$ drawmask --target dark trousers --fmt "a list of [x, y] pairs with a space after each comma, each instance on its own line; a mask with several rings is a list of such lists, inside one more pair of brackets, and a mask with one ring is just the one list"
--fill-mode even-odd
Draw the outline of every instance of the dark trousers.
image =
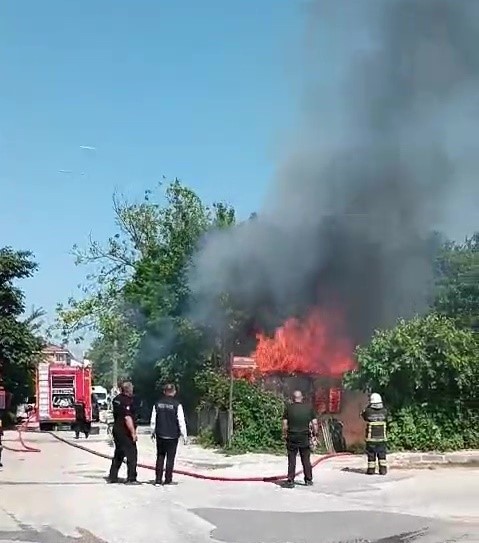
[[387, 450], [385, 442], [366, 442], [366, 450], [368, 462], [367, 467], [367, 474], [374, 474], [376, 470], [376, 461], [379, 465], [379, 473], [384, 476], [387, 472]]
[[304, 473], [304, 478], [305, 482], [312, 481], [312, 468], [310, 456], [311, 452], [309, 446], [309, 444], [296, 442], [291, 440], [287, 440], [288, 466], [288, 481], [293, 482], [295, 478], [297, 453], [299, 453]]
[[[157, 436], [156, 439], [157, 456], [156, 463], [156, 482], [161, 484], [163, 476], [163, 471], [165, 471], [165, 477], [164, 482], [169, 485], [172, 481], [174, 466], [178, 443], [178, 438], [174, 439], [166, 439]], [[166, 460], [166, 468], [165, 465], [165, 458]]]
[[109, 477], [110, 481], [117, 481], [119, 470], [126, 456], [127, 470], [127, 481], [136, 481], [137, 477], [137, 445], [131, 438], [123, 432], [115, 431], [115, 428], [113, 431], [113, 436], [115, 447], [114, 454], [110, 470]]
[[84, 433], [86, 439], [89, 436], [90, 432], [91, 425], [92, 424], [87, 421], [78, 420], [73, 424], [73, 428], [75, 433], [75, 437], [78, 438], [80, 433]]

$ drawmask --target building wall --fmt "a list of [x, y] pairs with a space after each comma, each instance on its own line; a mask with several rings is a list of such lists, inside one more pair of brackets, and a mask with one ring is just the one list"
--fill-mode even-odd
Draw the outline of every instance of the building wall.
[[361, 411], [364, 409], [367, 403], [367, 395], [360, 392], [348, 391], [343, 391], [341, 410], [341, 412], [334, 416], [343, 423], [343, 434], [347, 445], [350, 446], [364, 441], [365, 431], [365, 424], [360, 416]]
[[45, 347], [42, 351], [42, 355], [43, 361], [49, 363], [64, 364], [74, 366], [82, 366], [83, 362], [75, 360], [72, 354], [67, 348], [51, 344]]
[[340, 412], [334, 413], [324, 413], [319, 417], [332, 418], [342, 421], [343, 427], [343, 434], [347, 447], [364, 441], [365, 424], [359, 415], [367, 403], [367, 396], [360, 392], [349, 391], [342, 389], [340, 379], [330, 379], [308, 375], [285, 375], [271, 374], [263, 377], [263, 382], [266, 389], [273, 390], [281, 394], [285, 399], [289, 399], [295, 390], [301, 390], [303, 394], [308, 401], [314, 402], [315, 392], [319, 389], [328, 389], [332, 387], [341, 388]]

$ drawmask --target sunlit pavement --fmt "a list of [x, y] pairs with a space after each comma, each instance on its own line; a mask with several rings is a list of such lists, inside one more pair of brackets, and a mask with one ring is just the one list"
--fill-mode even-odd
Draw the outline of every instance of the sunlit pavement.
[[[157, 541], [168, 543], [221, 541], [235, 543], [316, 543], [366, 541], [381, 543], [479, 541], [479, 468], [456, 468], [414, 471], [394, 470], [386, 477], [369, 477], [354, 471], [343, 471], [347, 467], [358, 468], [362, 459], [334, 461], [316, 469], [314, 486], [284, 489], [275, 484], [257, 483], [223, 483], [203, 481], [177, 476], [178, 486], [170, 487], [107, 485], [104, 479], [109, 467], [108, 461], [65, 445], [44, 434], [27, 434], [27, 441], [42, 449], [42, 453], [4, 453], [4, 467], [0, 474], [0, 542], [22, 541], [45, 543], [79, 542], [138, 543]], [[225, 458], [194, 447], [180, 449], [179, 462], [204, 472], [257, 475], [273, 471], [284, 471], [284, 459], [274, 458], [274, 467], [262, 465], [268, 457]], [[146, 463], [152, 462], [154, 448], [145, 435], [140, 442], [140, 455]], [[103, 451], [109, 450], [103, 435], [81, 443]], [[151, 481], [152, 471], [139, 470], [141, 481]]]

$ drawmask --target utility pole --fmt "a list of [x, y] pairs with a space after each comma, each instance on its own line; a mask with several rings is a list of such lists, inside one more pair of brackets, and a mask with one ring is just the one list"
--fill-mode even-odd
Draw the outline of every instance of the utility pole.
[[112, 386], [114, 390], [116, 390], [118, 386], [118, 354], [119, 356], [118, 349], [118, 343], [117, 339], [115, 339], [113, 344], [112, 363]]
[[230, 381], [229, 398], [227, 430], [227, 442], [230, 446], [233, 436], [233, 395], [234, 383], [233, 360], [233, 355], [232, 351], [229, 355], [229, 361]]

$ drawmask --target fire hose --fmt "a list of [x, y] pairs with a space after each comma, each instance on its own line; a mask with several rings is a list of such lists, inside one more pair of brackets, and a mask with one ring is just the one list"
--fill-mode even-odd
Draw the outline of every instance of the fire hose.
[[37, 453], [41, 452], [41, 449], [29, 446], [25, 442], [23, 438], [23, 432], [27, 430], [29, 421], [30, 421], [30, 417], [20, 424], [16, 426], [16, 430], [18, 434], [17, 438], [23, 448], [24, 449], [19, 449], [7, 446], [3, 442], [2, 445], [3, 449], [11, 452], [24, 453]]
[[[260, 476], [254, 477], [233, 477], [205, 474], [179, 469], [174, 469], [175, 474], [202, 480], [206, 480], [220, 482], [268, 482], [272, 483], [287, 480], [287, 475]], [[107, 460], [112, 460], [112, 456], [95, 450], [61, 437], [53, 432], [42, 432], [50, 435], [61, 442], [75, 448]], [[17, 428], [19, 440], [24, 449], [22, 450], [7, 448], [5, 449], [15, 452], [40, 452], [42, 450], [26, 445], [21, 434], [27, 430], [29, 419]], [[336, 452], [321, 456], [312, 462], [313, 469], [321, 463], [334, 458], [351, 455], [351, 453], [336, 453]], [[143, 463], [138, 463], [138, 467], [153, 471], [155, 470], [155, 466]], [[295, 473], [296, 477], [302, 474], [304, 470], [300, 470]]]

